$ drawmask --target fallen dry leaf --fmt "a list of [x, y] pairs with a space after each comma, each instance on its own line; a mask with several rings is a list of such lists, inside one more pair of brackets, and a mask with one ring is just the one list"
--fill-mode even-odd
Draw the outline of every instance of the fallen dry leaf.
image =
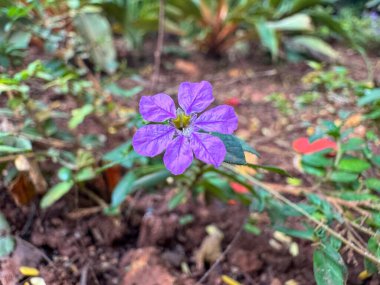
[[180, 59], [177, 59], [175, 62], [175, 69], [185, 74], [190, 76], [195, 77], [199, 76], [200, 72], [198, 66], [196, 65], [192, 62]]

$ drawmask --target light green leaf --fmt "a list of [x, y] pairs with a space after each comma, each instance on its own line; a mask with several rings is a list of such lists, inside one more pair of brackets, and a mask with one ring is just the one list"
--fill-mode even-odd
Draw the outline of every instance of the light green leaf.
[[15, 241], [13, 237], [8, 235], [4, 235], [6, 236], [0, 236], [0, 258], [3, 257], [5, 257], [12, 253], [15, 247]]
[[144, 88], [141, 86], [136, 86], [130, 89], [124, 89], [115, 83], [112, 83], [106, 86], [106, 90], [110, 92], [113, 95], [128, 98], [128, 97], [132, 97], [136, 95], [141, 92]]
[[57, 184], [46, 193], [42, 199], [40, 203], [40, 207], [42, 208], [46, 208], [50, 206], [70, 191], [71, 188], [73, 187], [74, 183], [71, 179], [70, 181], [64, 181]]
[[340, 160], [337, 166], [337, 167], [339, 170], [351, 172], [356, 173], [360, 173], [370, 168], [371, 165], [367, 162], [367, 161], [356, 158], [344, 158]]
[[338, 53], [328, 44], [322, 40], [316, 37], [312, 36], [295, 36], [290, 39], [287, 43], [289, 49], [294, 51], [311, 55], [315, 57], [326, 57], [332, 60], [338, 60]]
[[267, 23], [268, 27], [277, 31], [312, 31], [313, 27], [311, 19], [309, 15], [303, 14], [297, 14], [287, 17], [275, 22], [269, 22]]
[[74, 20], [74, 25], [78, 32], [83, 38], [87, 44], [87, 47], [90, 51], [91, 56], [96, 66], [105, 71], [109, 73], [113, 73], [117, 69], [116, 52], [113, 42], [112, 34], [112, 30], [110, 25], [107, 19], [99, 13], [82, 13], [77, 14]]
[[362, 106], [375, 103], [375, 102], [380, 101], [380, 88], [375, 88], [377, 89], [366, 90], [364, 96], [358, 100], [358, 105], [361, 106]]
[[94, 169], [90, 166], [88, 167], [82, 168], [75, 176], [75, 181], [80, 182], [93, 179], [95, 176], [96, 175]]
[[313, 261], [314, 275], [317, 285], [344, 285], [346, 280], [347, 270], [343, 260], [339, 253], [334, 248], [330, 246], [316, 248], [313, 255]]
[[76, 128], [76, 127], [84, 121], [85, 117], [92, 113], [94, 109], [92, 105], [88, 104], [87, 104], [82, 107], [77, 109], [72, 110], [72, 116], [68, 123], [69, 128], [72, 129]]
[[380, 192], [380, 179], [374, 178], [369, 178], [365, 180], [365, 183], [368, 188]]

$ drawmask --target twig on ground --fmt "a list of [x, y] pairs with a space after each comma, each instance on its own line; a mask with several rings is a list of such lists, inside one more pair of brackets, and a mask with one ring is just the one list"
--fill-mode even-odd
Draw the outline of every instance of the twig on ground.
[[219, 257], [214, 263], [205, 273], [197, 282], [196, 285], [201, 284], [205, 281], [206, 281], [211, 272], [217, 267], [231, 249], [238, 239], [243, 231], [244, 227], [244, 225], [246, 222], [247, 218], [246, 217], [243, 223], [239, 230], [235, 235], [231, 242], [229, 244]]
[[150, 88], [151, 92], [155, 91], [156, 87], [160, 74], [161, 57], [164, 39], [165, 17], [165, 0], [160, 0], [159, 3], [159, 28], [158, 33], [157, 44], [156, 49], [154, 53], [154, 71]]

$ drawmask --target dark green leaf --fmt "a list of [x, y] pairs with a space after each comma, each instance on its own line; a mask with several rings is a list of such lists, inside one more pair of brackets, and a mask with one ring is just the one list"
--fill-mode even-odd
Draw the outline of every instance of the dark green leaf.
[[184, 200], [186, 196], [186, 189], [182, 189], [174, 195], [169, 201], [168, 204], [168, 208], [169, 210], [173, 210], [175, 208], [184, 201]]
[[323, 168], [332, 166], [333, 164], [333, 160], [325, 157], [324, 154], [325, 153], [316, 153], [312, 154], [302, 155], [302, 163], [305, 164], [315, 167], [323, 167]]
[[246, 163], [245, 157], [244, 153], [243, 148], [239, 140], [239, 139], [232, 135], [229, 135], [217, 133], [213, 132], [212, 135], [219, 137], [223, 142], [226, 148], [227, 153], [226, 154], [224, 161], [225, 162], [232, 164], [245, 165]]
[[[378, 234], [377, 236], [371, 237], [368, 241], [368, 250], [376, 257], [380, 260], [380, 237]], [[371, 262], [367, 259], [365, 259], [365, 266], [366, 270], [370, 273], [377, 273], [379, 269], [379, 268], [375, 267], [377, 266]]]
[[319, 177], [323, 177], [327, 174], [326, 173], [325, 169], [321, 168], [314, 167], [304, 164], [303, 163], [302, 167], [305, 173]]
[[242, 147], [244, 152], [248, 152], [253, 154], [257, 156], [258, 157], [260, 157], [260, 155], [256, 149], [255, 149], [246, 142], [243, 140], [239, 138], [238, 138], [240, 143]]
[[111, 202], [111, 207], [118, 207], [125, 199], [134, 189], [132, 184], [136, 181], [136, 177], [134, 173], [135, 172], [130, 171], [122, 178], [116, 186], [112, 193]]
[[246, 165], [254, 169], [262, 169], [271, 172], [286, 176], [290, 177], [291, 175], [285, 170], [274, 166], [266, 165], [248, 164]]
[[352, 173], [340, 171], [333, 171], [331, 174], [330, 179], [331, 181], [343, 183], [348, 183], [356, 181], [358, 179], [358, 175]]

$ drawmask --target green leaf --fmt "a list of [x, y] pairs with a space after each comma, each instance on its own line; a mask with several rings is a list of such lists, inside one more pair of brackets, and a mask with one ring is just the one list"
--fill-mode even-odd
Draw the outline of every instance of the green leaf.
[[380, 199], [378, 196], [368, 193], [347, 192], [343, 192], [338, 196], [342, 199], [350, 201], [372, 201], [376, 202], [380, 201]]
[[133, 192], [134, 188], [133, 189], [133, 184], [136, 180], [136, 176], [135, 176], [134, 172], [130, 171], [122, 178], [116, 186], [112, 193], [111, 202], [111, 207], [118, 207], [124, 201], [127, 196]]
[[194, 220], [194, 216], [190, 214], [186, 214], [186, 215], [180, 217], [178, 223], [182, 226], [184, 226], [188, 224], [193, 222]]
[[255, 23], [258, 34], [262, 45], [267, 49], [268, 49], [273, 59], [275, 60], [278, 58], [279, 50], [279, 43], [276, 31], [268, 26], [264, 19], [261, 19], [255, 22]]
[[74, 183], [71, 179], [70, 181], [64, 181], [57, 184], [53, 187], [45, 194], [40, 203], [40, 207], [42, 208], [46, 208], [50, 206], [58, 200], [67, 193], [69, 192], [72, 187], [73, 187]]
[[10, 229], [10, 228], [9, 224], [4, 215], [0, 212], [0, 232], [5, 234], [9, 233]]
[[302, 169], [303, 169], [305, 173], [315, 176], [319, 177], [323, 177], [327, 174], [326, 173], [325, 169], [321, 168], [314, 167], [304, 164], [302, 164]]
[[363, 139], [359, 138], [351, 138], [346, 142], [342, 144], [342, 150], [343, 152], [350, 151], [359, 150], [363, 147], [364, 143], [365, 143]]
[[334, 60], [338, 59], [338, 53], [328, 44], [322, 40], [316, 37], [312, 36], [294, 36], [286, 43], [290, 50], [315, 56], [322, 56]]
[[225, 162], [232, 164], [245, 165], [246, 163], [244, 152], [241, 144], [239, 140], [239, 139], [232, 135], [228, 135], [214, 132], [212, 135], [219, 137], [223, 142], [226, 148], [227, 153], [226, 154], [224, 161]]
[[369, 178], [365, 180], [365, 183], [368, 188], [380, 192], [380, 179], [374, 178]]
[[90, 50], [91, 57], [97, 67], [109, 73], [113, 73], [117, 67], [116, 54], [116, 50], [113, 43], [112, 30], [110, 25], [107, 19], [99, 13], [85, 13], [81, 12], [83, 13], [78, 13], [74, 20], [74, 25], [80, 35], [85, 41]]
[[377, 156], [373, 156], [372, 161], [373, 163], [379, 167], [380, 167], [380, 155], [375, 155]]
[[281, 226], [277, 226], [276, 225], [275, 230], [285, 233], [287, 235], [294, 237], [312, 241], [314, 240], [314, 229], [310, 227], [306, 227], [305, 230], [301, 230], [295, 229], [290, 228]]
[[72, 179], [72, 172], [69, 168], [63, 167], [61, 167], [58, 171], [58, 178], [62, 181], [67, 181], [71, 179]]
[[168, 205], [168, 209], [171, 210], [175, 209], [177, 206], [183, 202], [185, 197], [186, 197], [186, 189], [182, 189], [178, 192], [169, 200]]
[[321, 168], [329, 167], [333, 165], [333, 160], [330, 158], [326, 158], [324, 155], [324, 153], [313, 153], [315, 154], [311, 154], [303, 155], [301, 160], [303, 164], [305, 164], [316, 167], [323, 167]]
[[358, 105], [361, 106], [362, 106], [375, 103], [375, 102], [380, 101], [380, 88], [378, 88], [374, 89], [366, 90], [364, 96], [358, 100]]
[[291, 175], [285, 170], [274, 166], [266, 165], [248, 164], [246, 165], [254, 169], [262, 169], [271, 172], [286, 176], [290, 177]]
[[243, 140], [239, 138], [238, 138], [240, 143], [242, 147], [244, 152], [248, 152], [253, 154], [257, 156], [258, 157], [260, 157], [260, 155], [256, 149], [255, 149], [246, 142]]
[[317, 285], [344, 285], [346, 280], [347, 270], [343, 260], [339, 253], [334, 248], [330, 246], [316, 248], [313, 255], [313, 261], [314, 275]]
[[268, 22], [267, 25], [268, 27], [277, 31], [312, 31], [313, 27], [311, 19], [309, 15], [299, 13], [282, 19], [275, 22]]
[[94, 169], [90, 166], [88, 167], [82, 168], [75, 176], [75, 181], [80, 182], [90, 180], [94, 178], [96, 174], [95, 173]]
[[[376, 257], [380, 260], [380, 237], [379, 235], [371, 237], [368, 241], [368, 250]], [[371, 262], [367, 259], [366, 258], [364, 263], [366, 269], [369, 273], [373, 274], [378, 272], [379, 268], [375, 267], [377, 266]]]
[[352, 173], [340, 171], [334, 171], [331, 173], [330, 180], [332, 181], [342, 183], [348, 183], [356, 181], [358, 179], [358, 175]]
[[340, 160], [337, 166], [337, 167], [339, 170], [351, 172], [356, 173], [360, 173], [370, 168], [371, 165], [367, 161], [356, 158], [344, 158]]
[[261, 233], [261, 229], [256, 226], [252, 224], [247, 222], [247, 223], [244, 224], [244, 230], [249, 233], [256, 235], [260, 235]]
[[69, 128], [72, 129], [76, 128], [76, 127], [84, 121], [85, 117], [92, 113], [94, 109], [92, 105], [91, 104], [87, 104], [82, 107], [77, 109], [72, 110], [72, 116], [68, 123]]
[[106, 90], [110, 92], [113, 95], [127, 98], [132, 97], [136, 95], [141, 92], [144, 88], [141, 86], [137, 86], [127, 90], [122, 88], [118, 85], [116, 83], [112, 83], [106, 86]]
[[142, 188], [148, 188], [156, 185], [164, 181], [170, 176], [171, 176], [171, 173], [165, 169], [161, 170], [141, 177], [135, 181], [133, 186], [133, 190], [136, 190]]
[[4, 235], [6, 236], [0, 236], [0, 258], [5, 257], [11, 254], [13, 251], [15, 247], [15, 241], [13, 237], [8, 235]]

